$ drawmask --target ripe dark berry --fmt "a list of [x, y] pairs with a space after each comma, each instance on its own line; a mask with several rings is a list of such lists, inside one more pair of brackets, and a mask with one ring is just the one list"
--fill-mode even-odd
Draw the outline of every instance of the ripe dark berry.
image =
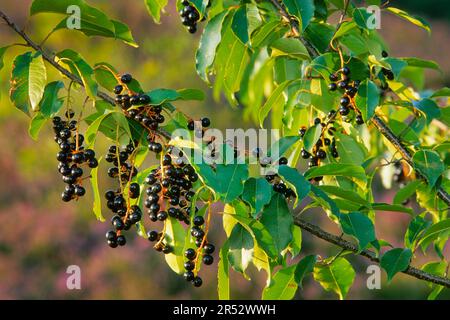
[[204, 127], [209, 127], [210, 123], [210, 119], [205, 117], [206, 118], [202, 118], [201, 120], [203, 128]]
[[204, 223], [204, 218], [201, 216], [195, 216], [193, 220], [194, 225], [197, 226], [202, 226]]
[[116, 85], [114, 89], [114, 93], [118, 95], [122, 93], [123, 89], [123, 86], [121, 85]]
[[132, 81], [132, 76], [129, 74], [123, 74], [120, 79], [122, 83], [128, 84], [129, 83]]
[[337, 89], [337, 84], [335, 83], [331, 83], [328, 85], [328, 89], [331, 91], [336, 91]]
[[188, 248], [185, 252], [184, 254], [186, 258], [190, 260], [194, 260], [196, 256], [196, 251], [194, 249], [190, 248]]
[[285, 157], [281, 157], [278, 162], [280, 166], [281, 165], [287, 165], [288, 163], [288, 159]]
[[167, 219], [168, 215], [166, 211], [161, 211], [157, 214], [157, 218], [159, 221], [163, 221]]
[[347, 76], [350, 74], [350, 69], [347, 67], [343, 67], [342, 69], [342, 73]]
[[72, 194], [71, 196], [68, 192], [64, 191], [61, 196], [62, 201], [67, 202], [69, 202], [72, 198]]
[[349, 114], [350, 113], [350, 109], [349, 108], [344, 106], [340, 106], [339, 111], [340, 115], [344, 116]]
[[208, 243], [204, 245], [203, 249], [206, 254], [212, 254], [215, 250], [215, 246], [212, 244]]
[[343, 96], [340, 100], [340, 104], [343, 106], [348, 106], [349, 102], [350, 104], [350, 100], [349, 98], [344, 96], [344, 98]]
[[201, 278], [197, 276], [198, 277], [194, 277], [196, 278], [192, 281], [194, 286], [196, 287], [200, 287], [201, 286], [203, 282]]
[[303, 127], [299, 129], [299, 134], [302, 138], [305, 134], [307, 129], [305, 128], [307, 127]]
[[339, 83], [337, 84], [340, 89], [345, 89], [347, 87], [348, 83], [345, 81], [339, 81], [341, 82], [337, 82]]
[[112, 248], [116, 248], [118, 245], [117, 241], [115, 240], [108, 240], [107, 242], [110, 247]]
[[117, 235], [116, 232], [115, 232], [111, 230], [107, 232], [106, 235], [105, 234], [107, 240], [112, 240], [116, 239]]
[[321, 123], [321, 119], [319, 118], [315, 118], [314, 120], [314, 124], [317, 125]]
[[190, 282], [190, 281], [194, 280], [195, 276], [193, 272], [192, 271], [188, 271], [183, 274], [183, 275], [185, 279], [185, 280]]
[[382, 56], [383, 58], [387, 58], [388, 57], [388, 53], [384, 50], [382, 52]]
[[203, 259], [203, 263], [206, 265], [211, 265], [213, 263], [214, 259], [211, 255], [204, 255], [202, 261]]
[[139, 197], [140, 191], [140, 187], [138, 183], [131, 183], [129, 187], [129, 192], [130, 198], [135, 199]]
[[302, 149], [301, 152], [301, 156], [303, 159], [307, 159], [311, 157], [309, 156], [311, 156], [309, 152], [304, 149]]
[[168, 254], [173, 252], [173, 248], [170, 246], [166, 245], [162, 250], [162, 251], [164, 254]]
[[326, 152], [324, 150], [320, 149], [316, 152], [316, 156], [320, 159], [325, 159], [326, 157]]
[[333, 73], [334, 74], [330, 74], [329, 79], [334, 82], [338, 80], [338, 76], [337, 75]]
[[152, 242], [158, 240], [159, 236], [158, 232], [156, 231], [150, 231], [149, 233], [148, 231], [147, 237], [148, 235], [148, 240]]
[[124, 223], [120, 217], [118, 216], [114, 216], [112, 219], [112, 224], [116, 230], [122, 230], [124, 227]]
[[189, 271], [192, 271], [195, 267], [195, 266], [194, 262], [190, 261], [186, 261], [184, 264], [184, 268]]
[[74, 194], [77, 196], [81, 197], [81, 196], [85, 195], [85, 191], [86, 192], [84, 187], [80, 186], [75, 186]]
[[355, 121], [356, 119], [356, 124], [360, 125], [364, 124], [364, 121], [361, 115], [357, 115]]
[[117, 244], [120, 246], [124, 246], [126, 243], [126, 239], [124, 235], [121, 235], [117, 237]]

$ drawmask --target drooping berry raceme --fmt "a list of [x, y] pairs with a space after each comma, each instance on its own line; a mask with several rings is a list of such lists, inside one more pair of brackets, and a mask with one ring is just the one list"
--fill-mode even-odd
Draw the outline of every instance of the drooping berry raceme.
[[140, 194], [140, 185], [135, 182], [131, 182], [134, 177], [136, 177], [138, 170], [133, 164], [132, 160], [137, 142], [130, 142], [126, 147], [120, 148], [115, 145], [109, 147], [105, 160], [113, 165], [108, 170], [108, 176], [119, 182], [119, 188], [115, 190], [109, 190], [105, 192], [105, 197], [107, 201], [107, 207], [112, 211], [113, 215], [111, 219], [111, 223], [114, 229], [107, 233], [107, 241], [109, 246], [113, 248], [118, 246], [122, 246], [126, 244], [126, 237], [122, 234], [124, 230], [128, 230], [135, 224], [141, 220], [142, 216], [142, 212], [139, 206], [130, 204], [132, 200], [139, 198]]
[[193, 34], [197, 31], [197, 24], [200, 18], [200, 13], [189, 1], [185, 0], [181, 2], [183, 7], [179, 12], [182, 24], [186, 27], [189, 32]]
[[67, 110], [65, 114], [66, 120], [62, 120], [62, 118], [58, 116], [53, 117], [53, 129], [55, 133], [55, 141], [58, 145], [60, 150], [57, 154], [56, 158], [59, 162], [58, 166], [58, 170], [62, 176], [62, 180], [67, 184], [61, 196], [61, 198], [65, 203], [83, 196], [86, 192], [83, 186], [83, 182], [85, 174], [84, 170], [88, 168], [95, 168], [99, 165], [95, 153], [92, 149], [85, 149], [83, 145], [84, 141], [84, 136], [78, 132], [78, 122], [74, 119], [75, 113], [71, 110]]

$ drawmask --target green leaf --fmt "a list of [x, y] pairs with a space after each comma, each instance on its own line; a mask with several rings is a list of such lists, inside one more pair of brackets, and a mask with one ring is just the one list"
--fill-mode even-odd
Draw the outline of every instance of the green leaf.
[[40, 110], [43, 116], [47, 117], [47, 118], [59, 112], [63, 104], [63, 99], [58, 98], [58, 94], [61, 89], [64, 88], [64, 83], [61, 81], [55, 81], [47, 84], [44, 91], [43, 97], [40, 103]]
[[96, 63], [94, 66], [94, 72], [95, 78], [99, 85], [112, 92], [113, 91], [115, 86], [119, 84], [119, 83], [116, 77], [117, 73], [117, 72], [113, 66], [108, 63], [104, 62], [99, 62], [101, 63]]
[[296, 267], [297, 266], [293, 265], [286, 268], [280, 269], [273, 277], [272, 282], [269, 287], [264, 288], [262, 296], [262, 300], [289, 300], [293, 298], [296, 292], [298, 287], [295, 281], [294, 276]]
[[264, 206], [270, 202], [272, 195], [272, 187], [270, 183], [266, 179], [262, 178], [255, 178], [251, 177], [246, 181], [244, 185], [244, 189], [242, 195], [242, 199], [248, 203], [252, 208], [252, 212], [254, 217], [260, 212]]
[[229, 11], [224, 11], [219, 14], [215, 16], [210, 20], [208, 22], [205, 28], [201, 37], [198, 49], [196, 53], [196, 68], [197, 72], [202, 79], [209, 84], [208, 73], [210, 69], [213, 64], [215, 57], [217, 48], [221, 40], [222, 36], [222, 32], [221, 32], [223, 23]]
[[252, 236], [241, 224], [236, 224], [233, 229], [228, 240], [229, 244], [228, 259], [233, 269], [245, 275], [245, 271], [252, 259], [253, 253], [254, 244]]
[[110, 112], [108, 113], [107, 113], [97, 117], [89, 126], [86, 130], [85, 133], [86, 144], [89, 146], [93, 145], [97, 136], [97, 132], [98, 132], [103, 121], [109, 117], [115, 112]]
[[103, 12], [98, 9], [88, 5], [84, 0], [58, 0], [58, 2], [43, 0], [34, 0], [30, 9], [30, 15], [34, 15], [40, 13], [55, 13], [67, 16], [54, 28], [54, 31], [62, 29], [67, 29], [69, 19], [73, 19], [72, 15], [74, 12], [68, 10], [69, 7], [74, 5], [78, 7], [80, 11], [80, 28], [73, 28], [70, 30], [76, 30], [81, 32], [88, 36], [99, 36], [120, 39], [132, 46], [137, 47], [137, 44], [135, 43], [128, 26], [116, 20], [109, 19]]
[[82, 58], [80, 54], [70, 49], [66, 49], [56, 54], [60, 62], [64, 64], [68, 67], [70, 72], [71, 72], [81, 79], [89, 97], [95, 100], [98, 86], [94, 79], [94, 74], [93, 70], [86, 61]]
[[260, 221], [240, 215], [236, 214], [230, 214], [227, 216], [233, 218], [237, 221], [250, 233], [257, 243], [257, 245], [270, 257], [268, 258], [274, 259], [278, 257], [278, 252], [275, 246], [274, 241], [271, 235], [264, 225]]
[[315, 255], [309, 255], [302, 258], [302, 259], [297, 265], [294, 276], [295, 276], [295, 281], [298, 285], [301, 289], [302, 288], [302, 284], [304, 279], [306, 276], [314, 271], [314, 267], [317, 261], [317, 256]]
[[363, 167], [349, 164], [332, 163], [330, 164], [326, 164], [319, 167], [314, 167], [305, 172], [305, 178], [309, 180], [309, 179], [320, 176], [326, 176], [330, 175], [333, 176], [337, 176], [352, 177], [360, 187], [364, 189], [367, 182], [367, 177], [365, 171]]
[[339, 217], [340, 215], [340, 210], [335, 201], [334, 201], [323, 191], [317, 187], [313, 185], [311, 185], [311, 196], [322, 205], [322, 207], [330, 209], [332, 213], [335, 217]]
[[311, 189], [311, 184], [295, 169], [285, 165], [283, 165], [278, 167], [278, 174], [283, 180], [286, 183], [295, 191], [296, 195], [294, 206], [297, 206], [298, 202], [304, 199], [309, 193]]
[[345, 214], [341, 214], [339, 217], [339, 221], [341, 225], [343, 232], [347, 234], [352, 236], [358, 240], [358, 246], [360, 251], [365, 249], [370, 242], [376, 240], [374, 225], [372, 221], [365, 215], [359, 212], [352, 212]]
[[441, 111], [437, 104], [433, 100], [429, 99], [423, 99], [421, 100], [412, 102], [414, 107], [414, 108], [418, 109], [424, 113], [427, 119], [427, 123], [429, 124], [433, 119], [438, 118], [441, 116]]
[[179, 100], [204, 100], [204, 95], [201, 90], [191, 89], [174, 90], [172, 89], [154, 89], [154, 90], [147, 92], [151, 100], [150, 105], [160, 105], [167, 102], [171, 102]]
[[148, 11], [153, 18], [153, 19], [156, 23], [160, 23], [161, 13], [161, 12], [165, 7], [168, 3], [168, 0], [145, 0], [145, 3]]
[[230, 300], [230, 291], [229, 268], [228, 254], [229, 250], [229, 242], [226, 240], [219, 252], [218, 273], [218, 296], [219, 300]]
[[367, 80], [362, 82], [358, 90], [358, 92], [355, 98], [355, 102], [358, 109], [360, 110], [364, 120], [366, 122], [371, 119], [375, 112], [376, 107], [379, 105], [380, 99], [378, 88], [371, 80]]
[[319, 125], [315, 125], [308, 128], [303, 138], [304, 149], [310, 152], [319, 139], [321, 135], [322, 131], [322, 127], [319, 123]]
[[[101, 198], [98, 186], [98, 167], [91, 170], [90, 179], [93, 192], [94, 201], [93, 202], [93, 211], [97, 219], [98, 220], [103, 222], [105, 219], [102, 214], [101, 202]], [[101, 159], [99, 159], [100, 163]]]
[[356, 8], [353, 12], [353, 16], [354, 20], [359, 27], [363, 29], [369, 29], [368, 26], [368, 20], [372, 15], [372, 14], [368, 12], [366, 8]]
[[231, 15], [227, 15], [222, 30], [224, 30], [214, 61], [214, 67], [216, 74], [214, 89], [214, 94], [217, 100], [219, 98], [220, 92], [222, 89], [229, 102], [233, 105], [237, 105], [237, 101], [234, 94], [239, 91], [241, 81], [245, 70], [245, 66], [249, 63], [249, 50], [234, 33], [231, 29], [230, 24]]
[[431, 98], [442, 97], [449, 97], [450, 95], [450, 89], [449, 87], [445, 87], [436, 91], [432, 94]]
[[10, 99], [16, 107], [25, 113], [28, 114], [30, 110], [37, 111], [38, 107], [43, 95], [47, 78], [46, 71], [42, 56], [40, 53], [35, 53], [27, 52], [27, 53], [17, 56], [14, 61], [11, 76], [11, 82]]
[[340, 164], [341, 163], [351, 164], [361, 166], [365, 160], [367, 156], [367, 150], [362, 143], [359, 143], [354, 137], [341, 133], [337, 132], [335, 133], [336, 139], [336, 146], [339, 153]]
[[420, 150], [415, 153], [413, 157], [414, 166], [418, 169], [420, 173], [426, 177], [428, 181], [430, 186], [433, 187], [438, 179], [445, 170], [445, 166], [440, 158], [438, 153], [433, 151], [427, 150]]
[[6, 47], [1, 47], [0, 50], [0, 70], [4, 67], [4, 63], [3, 59], [5, 54], [7, 50], [10, 46], [4, 46]]
[[265, 119], [266, 119], [270, 111], [271, 110], [276, 108], [277, 107], [284, 106], [285, 103], [287, 98], [286, 96], [285, 89], [294, 81], [290, 80], [287, 80], [280, 84], [272, 93], [265, 103], [260, 109], [259, 116], [260, 126], [263, 127], [263, 123]]
[[288, 246], [292, 239], [292, 235], [291, 231], [293, 223], [293, 218], [290, 212], [285, 199], [282, 195], [277, 193], [272, 196], [270, 203], [264, 207], [260, 221], [266, 228], [269, 232], [273, 239], [278, 252], [282, 251]]
[[274, 143], [271, 146], [270, 150], [268, 151], [267, 156], [271, 157], [277, 153], [280, 157], [285, 154], [285, 152], [300, 140], [300, 136], [296, 135], [298, 136], [286, 136], [282, 137]]
[[415, 25], [424, 29], [429, 33], [431, 33], [431, 28], [429, 24], [423, 19], [419, 17], [413, 16], [402, 10], [394, 7], [388, 7], [386, 10], [398, 16], [399, 17], [404, 19], [414, 24]]
[[328, 194], [330, 194], [341, 198], [345, 200], [350, 201], [363, 206], [368, 207], [370, 206], [370, 203], [355, 192], [351, 190], [341, 188], [336, 186], [322, 185], [323, 186], [318, 186], [318, 188], [324, 191]]
[[32, 139], [37, 140], [40, 131], [48, 119], [40, 112], [39, 112], [35, 114], [35, 115], [32, 119], [29, 126], [29, 131], [28, 129], [29, 134]]
[[401, 58], [401, 60], [407, 63], [409, 67], [414, 67], [430, 69], [441, 71], [440, 67], [435, 61], [422, 59], [418, 58], [407, 57], [405, 58]]
[[309, 59], [309, 54], [306, 48], [298, 39], [294, 38], [281, 38], [271, 43], [272, 52], [272, 56], [280, 56], [286, 55], [293, 58], [302, 59]]
[[413, 180], [404, 187], [399, 190], [396, 194], [393, 200], [394, 205], [395, 204], [402, 204], [405, 200], [409, 198], [414, 194], [415, 194], [417, 186], [422, 182], [419, 180]]
[[441, 221], [440, 221], [430, 227], [423, 233], [419, 242], [418, 243], [424, 250], [428, 247], [430, 243], [440, 238], [444, 238], [445, 239], [449, 237], [450, 235], [450, 219], [446, 219]]
[[384, 253], [381, 257], [380, 261], [380, 265], [387, 273], [388, 277], [388, 281], [391, 281], [395, 275], [399, 272], [405, 271], [408, 267], [410, 263], [412, 256], [412, 251], [409, 249], [396, 248], [388, 251]]
[[299, 255], [301, 251], [302, 245], [302, 232], [301, 228], [293, 224], [292, 229], [292, 239], [288, 247], [289, 248], [287, 248], [291, 255], [291, 259], [293, 259]]
[[262, 21], [257, 6], [253, 4], [244, 4], [237, 9], [233, 17], [231, 27], [236, 36], [241, 40], [243, 44], [248, 44], [251, 35], [254, 30], [261, 25]]
[[431, 221], [426, 220], [421, 216], [417, 216], [413, 219], [412, 219], [405, 234], [404, 240], [405, 246], [406, 247], [414, 251], [417, 242], [422, 233], [431, 225]]
[[309, 24], [311, 20], [314, 15], [314, 9], [315, 9], [313, 0], [282, 0], [283, 4], [285, 5], [288, 12], [292, 15], [296, 16], [299, 20], [301, 28], [304, 31]]
[[173, 252], [165, 255], [165, 259], [170, 268], [176, 273], [181, 274], [185, 271], [184, 266], [184, 255], [185, 237], [186, 231], [177, 219], [169, 218], [165, 220], [165, 238], [164, 243], [169, 246], [173, 248]]
[[336, 293], [342, 301], [345, 298], [348, 292], [353, 283], [355, 276], [355, 272], [352, 266], [345, 258], [340, 257], [331, 262], [326, 260], [322, 262], [317, 263], [313, 270], [314, 279], [319, 282], [322, 287], [327, 291], [332, 291]]

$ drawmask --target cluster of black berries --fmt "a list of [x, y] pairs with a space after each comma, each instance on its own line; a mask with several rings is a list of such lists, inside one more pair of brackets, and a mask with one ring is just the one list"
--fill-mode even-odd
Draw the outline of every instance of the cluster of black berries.
[[183, 25], [186, 26], [188, 31], [193, 34], [197, 31], [197, 23], [200, 19], [200, 15], [197, 9], [193, 6], [191, 6], [189, 1], [187, 0], [183, 0], [182, 3], [183, 7], [179, 12], [181, 19]]
[[201, 126], [195, 124], [197, 122], [191, 119], [188, 123], [188, 128], [190, 131], [194, 131], [195, 136], [201, 138], [204, 134], [204, 129], [202, 128], [206, 128], [209, 127], [211, 123], [209, 118], [205, 117], [204, 117], [200, 119], [200, 120]]
[[122, 184], [126, 183], [138, 174], [138, 169], [128, 161], [130, 156], [132, 155], [135, 149], [133, 142], [130, 142], [126, 147], [121, 150], [114, 145], [110, 146], [107, 154], [105, 158], [106, 161], [114, 165], [108, 169], [108, 176], [112, 178], [120, 178]]
[[[385, 78], [392, 81], [395, 77], [393, 72], [391, 70], [384, 68], [382, 68], [381, 71]], [[382, 52], [382, 56], [383, 58], [387, 58], [388, 57], [388, 53], [387, 52], [383, 50]]]
[[[144, 205], [147, 209], [151, 222], [164, 221], [169, 218], [173, 218], [190, 225], [191, 216], [193, 216], [193, 225], [191, 229], [191, 235], [196, 239], [195, 243], [198, 248], [203, 249], [204, 253], [202, 260], [204, 264], [209, 265], [213, 263], [213, 258], [211, 255], [214, 250], [214, 246], [206, 242], [206, 236], [205, 231], [201, 228], [204, 224], [204, 217], [195, 215], [198, 211], [197, 207], [192, 205], [192, 200], [195, 194], [192, 188], [193, 184], [198, 180], [198, 176], [194, 169], [186, 160], [182, 153], [170, 146], [162, 159], [162, 165], [152, 171], [146, 178], [145, 182], [148, 186], [146, 190], [147, 197], [144, 202]], [[197, 253], [194, 249], [186, 249], [186, 257], [188, 260], [185, 264], [186, 272], [184, 275], [187, 280], [193, 282], [194, 286], [199, 287], [202, 283], [202, 279], [194, 274], [195, 264]], [[158, 241], [154, 247], [157, 251], [161, 251], [166, 254], [170, 253], [174, 250], [170, 246], [164, 243], [164, 237], [163, 233], [154, 230], [147, 233], [148, 239], [150, 242]]]
[[58, 116], [53, 117], [53, 127], [55, 134], [55, 142], [59, 145], [60, 151], [58, 152], [56, 157], [59, 162], [58, 169], [62, 176], [63, 181], [67, 184], [61, 197], [64, 202], [68, 202], [73, 199], [77, 199], [85, 194], [85, 189], [82, 185], [83, 175], [83, 170], [81, 166], [86, 165], [90, 168], [95, 168], [98, 166], [98, 162], [95, 156], [95, 152], [91, 149], [84, 149], [83, 144], [84, 140], [84, 136], [77, 131], [77, 121], [73, 120], [74, 114], [73, 110], [68, 110], [65, 114], [67, 120], [63, 120]]
[[[165, 121], [165, 117], [161, 114], [162, 110], [162, 105], [149, 105], [151, 101], [150, 97], [145, 94], [133, 94], [129, 92], [123, 94], [124, 86], [132, 81], [132, 76], [129, 74], [123, 74], [119, 80], [123, 83], [115, 86], [114, 92], [116, 95], [115, 102], [122, 107], [126, 116], [133, 119], [139, 123], [145, 128], [151, 131], [157, 130], [160, 124], [161, 124]], [[150, 151], [157, 153], [162, 152], [162, 145], [154, 140], [156, 136], [152, 133], [147, 135], [147, 139], [149, 143], [148, 147]]]
[[200, 249], [196, 250], [193, 248], [188, 248], [184, 253], [186, 260], [184, 264], [185, 271], [184, 276], [185, 280], [191, 282], [196, 287], [200, 287], [203, 282], [202, 278], [195, 274], [195, 268], [200, 254], [203, 264], [210, 265], [215, 261], [212, 255], [215, 250], [215, 246], [211, 243], [207, 243], [205, 238], [205, 234], [202, 228], [204, 224], [204, 220], [202, 216], [195, 216], [193, 220], [194, 227], [191, 230], [191, 235], [196, 238], [196, 246]]
[[[152, 171], [145, 181], [148, 186], [146, 190], [147, 197], [143, 205], [148, 209], [148, 213], [151, 221], [163, 221], [170, 217], [175, 218], [188, 224], [190, 222], [191, 206], [191, 200], [195, 193], [191, 190], [194, 182], [198, 180], [198, 176], [194, 169], [191, 165], [187, 164], [185, 158], [182, 156], [173, 157], [172, 153], [174, 149], [169, 147], [167, 153], [163, 155], [162, 165]], [[167, 202], [169, 206], [166, 211], [164, 208]]]
[[[291, 197], [296, 197], [295, 192], [285, 184], [283, 180], [275, 173], [268, 173], [265, 177], [268, 182], [271, 183], [274, 191], [283, 195], [287, 200]], [[259, 165], [264, 168], [272, 164], [272, 158], [267, 156], [263, 156], [263, 151], [258, 147], [252, 150], [252, 155], [257, 158]], [[285, 157], [280, 157], [275, 164], [279, 166], [286, 165], [288, 164], [288, 159]]]
[[[133, 177], [137, 175], [138, 171], [136, 167], [129, 162], [129, 157], [133, 154], [135, 147], [131, 141], [122, 151], [114, 145], [109, 147], [108, 153], [106, 156], [106, 161], [114, 165], [108, 169], [108, 176], [112, 178], [118, 179], [121, 186], [129, 186], [127, 188], [114, 190], [109, 190], [104, 194], [107, 201], [107, 206], [114, 214], [111, 220], [114, 230], [108, 231], [106, 235], [108, 245], [113, 248], [118, 246], [122, 246], [126, 244], [126, 240], [125, 235], [121, 234], [122, 230], [129, 230], [135, 224], [141, 220], [142, 216], [142, 212], [138, 205], [130, 205], [130, 199], [137, 199], [140, 195], [140, 187], [138, 183], [134, 182], [129, 183]], [[127, 189], [128, 194], [124, 194], [125, 190]]]
[[[350, 70], [348, 67], [344, 67], [335, 73], [332, 73], [329, 77], [330, 81], [332, 81], [328, 86], [330, 91], [335, 91], [338, 89], [344, 92], [340, 100], [340, 105], [338, 111], [344, 121], [350, 122], [352, 117], [348, 117], [352, 109], [354, 109], [351, 103], [351, 99], [355, 96], [358, 90], [360, 84], [359, 80], [352, 81], [350, 77]], [[364, 121], [361, 114], [357, 114], [355, 120], [356, 124], [360, 125], [364, 123]], [[339, 80], [339, 74], [341, 75]]]
[[[330, 155], [334, 158], [338, 158], [339, 156], [336, 145], [336, 141], [334, 137], [334, 133], [336, 132], [336, 128], [333, 126], [335, 122], [334, 120], [336, 116], [337, 112], [335, 110], [331, 110], [327, 115], [325, 121], [323, 121], [319, 118], [314, 118], [314, 124], [319, 125], [324, 129], [321, 136], [309, 153], [304, 147], [301, 151], [301, 157], [304, 159], [309, 159], [308, 165], [310, 168], [314, 167], [319, 166], [321, 161], [326, 159], [327, 155], [327, 148]], [[303, 138], [307, 130], [306, 126], [299, 129], [299, 135]], [[324, 178], [320, 176], [314, 178], [315, 181], [320, 181]]]

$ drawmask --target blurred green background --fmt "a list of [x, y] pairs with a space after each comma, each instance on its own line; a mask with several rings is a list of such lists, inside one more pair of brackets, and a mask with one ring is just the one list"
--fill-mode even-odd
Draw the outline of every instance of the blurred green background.
[[[168, 268], [162, 256], [153, 250], [146, 240], [129, 234], [127, 247], [112, 250], [104, 242], [104, 235], [110, 224], [97, 222], [91, 210], [91, 192], [77, 203], [63, 204], [59, 199], [63, 186], [56, 169], [57, 163], [54, 156], [57, 151], [50, 124], [44, 128], [37, 143], [27, 136], [29, 118], [13, 108], [7, 94], [12, 61], [15, 55], [25, 51], [24, 47], [16, 46], [7, 51], [4, 68], [0, 74], [0, 299], [93, 299], [210, 299], [216, 297], [216, 265], [203, 269], [204, 287], [196, 290]], [[112, 17], [121, 20], [129, 25], [141, 48], [135, 49], [112, 39], [90, 38], [73, 31], [58, 31], [44, 44], [49, 53], [68, 48], [78, 50], [91, 65], [103, 61], [111, 63], [121, 72], [129, 72], [140, 81], [144, 88], [198, 88], [206, 91], [207, 99], [203, 102], [175, 104], [181, 109], [194, 117], [209, 116], [214, 126], [220, 128], [248, 127], [252, 125], [243, 122], [240, 110], [232, 110], [224, 101], [214, 102], [210, 91], [196, 74], [194, 57], [199, 35], [192, 36], [183, 29], [173, 4], [169, 7], [160, 24], [155, 24], [148, 14], [143, 1], [124, 1], [90, 0], [90, 4], [99, 7]], [[390, 54], [397, 56], [416, 56], [435, 60], [442, 66], [443, 74], [430, 73], [427, 84], [431, 88], [450, 84], [449, 37], [450, 25], [450, 1], [418, 1], [390, 1], [396, 6], [426, 17], [434, 28], [431, 37], [423, 31], [389, 14], [383, 14], [381, 32], [391, 49]], [[389, 285], [383, 275], [382, 290], [368, 290], [365, 285], [367, 261], [359, 258], [350, 258], [358, 275], [354, 286], [348, 295], [348, 299], [424, 299], [429, 291], [425, 283], [400, 275]], [[27, 18], [30, 0], [15, 1], [2, 0], [0, 9], [6, 12], [39, 43], [62, 17], [49, 14]], [[400, 246], [402, 242], [401, 237], [409, 221], [407, 216], [391, 213], [382, 213], [377, 216], [378, 236]], [[250, 273], [253, 281], [246, 281], [240, 275], [232, 273], [232, 298], [258, 299], [265, 284], [265, 274], [252, 269]], [[339, 252], [336, 248], [303, 233], [304, 254], [318, 253], [324, 257]], [[298, 292], [297, 299], [335, 299], [333, 295], [325, 292], [309, 278], [303, 291]], [[66, 286], [66, 268], [70, 265], [79, 265], [82, 272], [82, 290], [68, 290]], [[22, 41], [5, 25], [0, 23], [0, 46]], [[221, 226], [221, 217], [217, 214], [212, 221], [214, 225], [211, 241], [220, 245], [224, 236]], [[378, 200], [390, 202], [395, 191], [385, 191], [378, 182]], [[325, 220], [320, 222], [323, 213], [317, 213], [315, 220], [328, 230], [337, 232], [337, 228]], [[48, 66], [49, 81], [59, 79], [59, 75]], [[106, 151], [107, 141], [100, 139], [96, 149]], [[76, 103], [80, 105], [85, 93], [78, 90]], [[100, 179], [101, 190], [108, 188], [108, 179]], [[418, 257], [415, 264], [434, 258], [431, 254], [425, 259]], [[441, 298], [450, 298], [450, 292], [443, 292]], [[106, 166], [102, 165], [99, 172], [106, 172]]]

